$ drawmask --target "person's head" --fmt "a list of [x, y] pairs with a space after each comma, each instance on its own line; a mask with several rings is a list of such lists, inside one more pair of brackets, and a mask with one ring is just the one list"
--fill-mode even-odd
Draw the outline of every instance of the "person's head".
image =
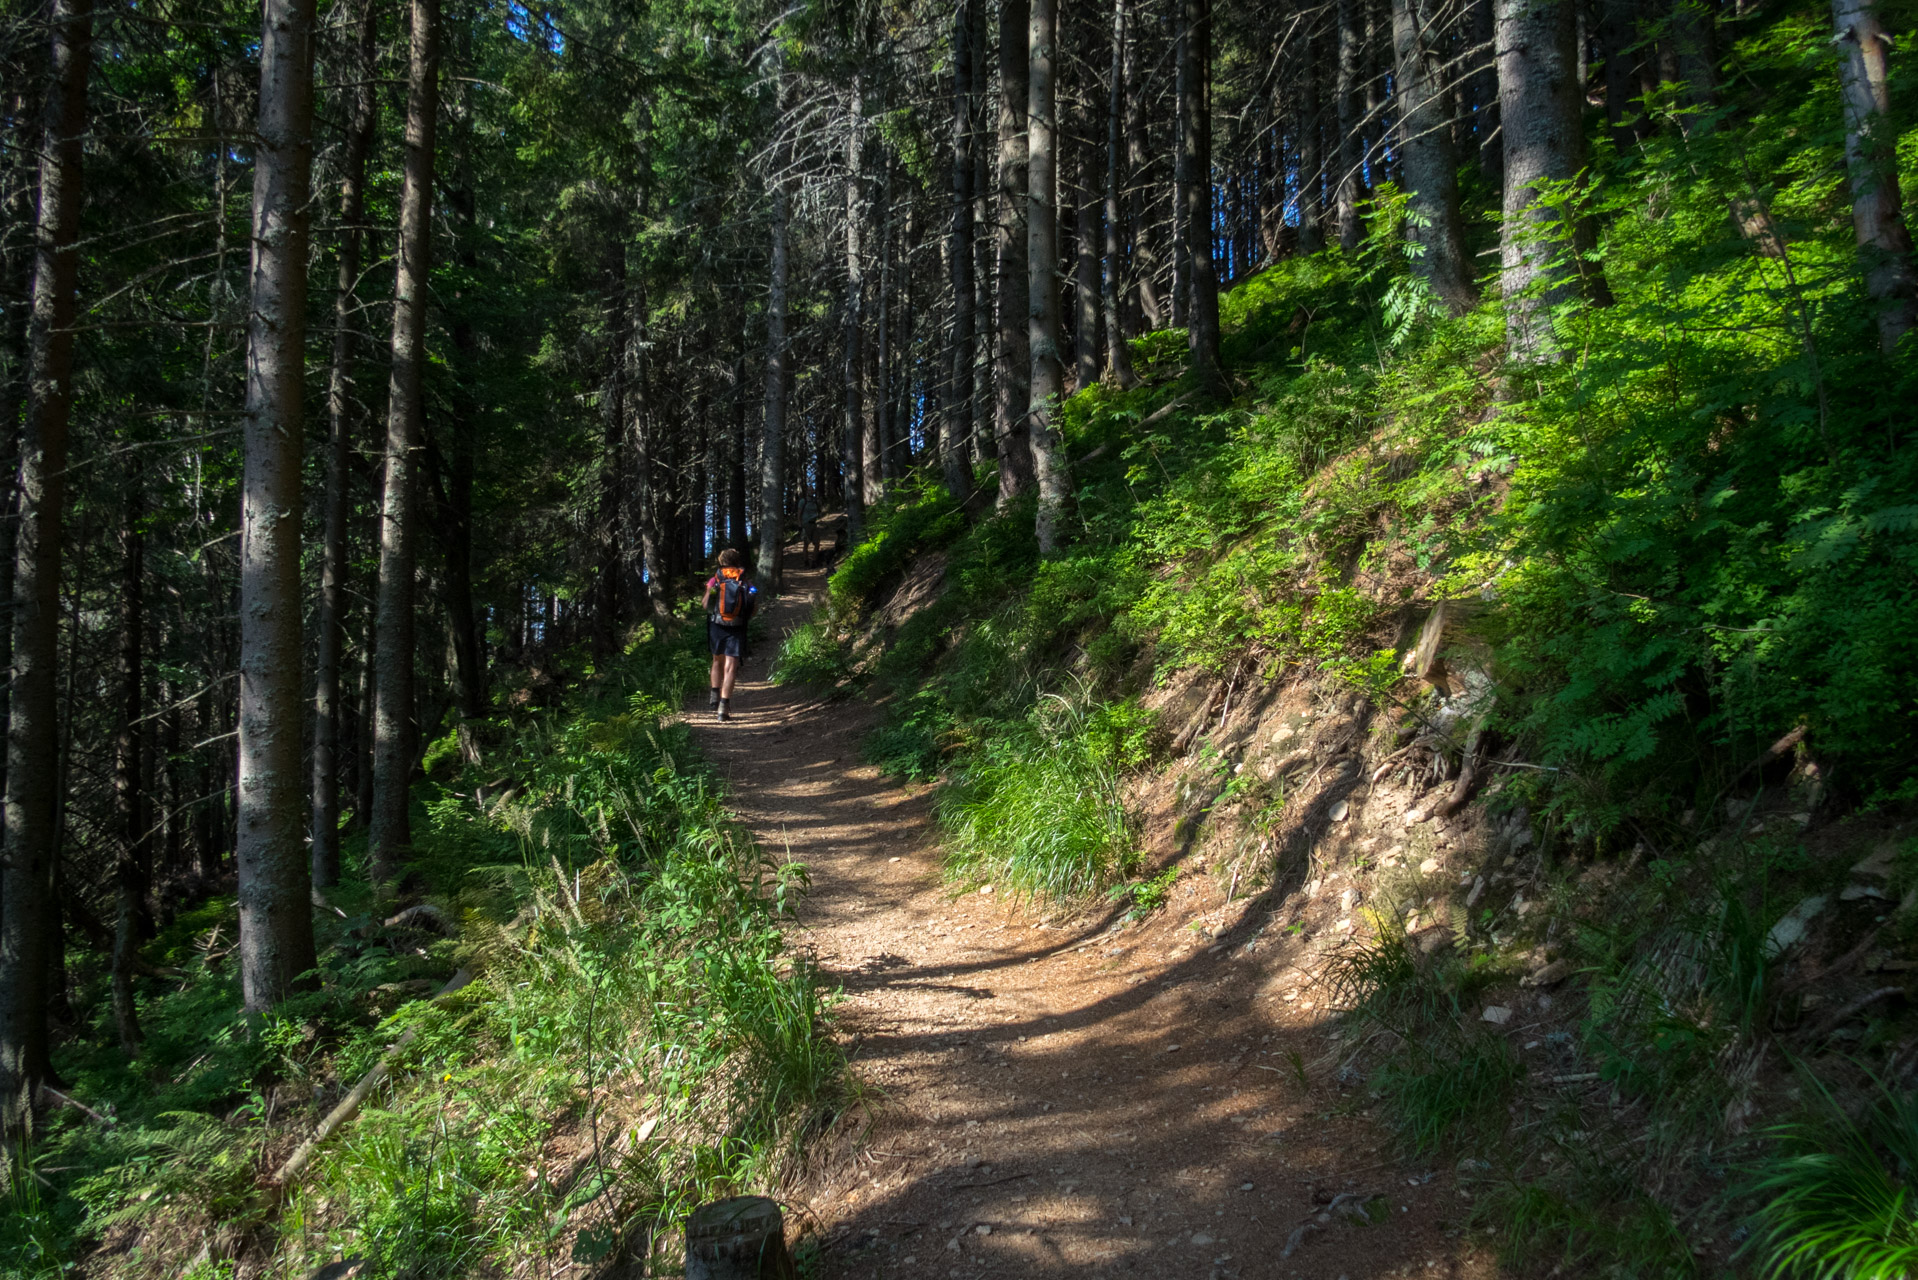
[[742, 554], [737, 548], [727, 547], [720, 552], [718, 559], [718, 565], [722, 568], [736, 568], [743, 567], [744, 561]]

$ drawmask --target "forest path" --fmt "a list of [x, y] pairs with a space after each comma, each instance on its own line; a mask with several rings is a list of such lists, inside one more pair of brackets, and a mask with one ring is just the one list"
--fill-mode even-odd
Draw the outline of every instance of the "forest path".
[[[823, 1161], [796, 1191], [792, 1212], [824, 1235], [826, 1276], [1048, 1277], [1097, 1273], [1227, 1280], [1236, 1276], [1308, 1280], [1488, 1276], [1497, 1268], [1457, 1230], [1468, 1208], [1449, 1171], [1401, 1167], [1357, 1110], [1364, 1094], [1341, 1091], [1323, 1063], [1303, 1081], [1293, 1062], [1311, 1066], [1326, 1054], [1325, 1028], [1309, 1010], [1325, 997], [1285, 960], [1292, 946], [1207, 947], [1170, 906], [1146, 927], [1108, 933], [1112, 915], [1047, 922], [1041, 910], [976, 892], [957, 896], [943, 881], [929, 788], [898, 786], [862, 760], [860, 742], [879, 714], [872, 705], [766, 680], [780, 639], [809, 617], [825, 586], [824, 572], [788, 571], [786, 593], [765, 609], [766, 638], [744, 664], [728, 724], [714, 723], [702, 696], [687, 718], [702, 750], [729, 782], [731, 806], [773, 855], [805, 862], [813, 880], [794, 943], [816, 955], [829, 984], [844, 987], [836, 1021], [860, 1079], [874, 1088], [873, 1123], [858, 1154]], [[1382, 1221], [1371, 1227], [1325, 1211], [1342, 1195], [1369, 1200]], [[1312, 1223], [1289, 1258], [1280, 1256], [1296, 1229]]]

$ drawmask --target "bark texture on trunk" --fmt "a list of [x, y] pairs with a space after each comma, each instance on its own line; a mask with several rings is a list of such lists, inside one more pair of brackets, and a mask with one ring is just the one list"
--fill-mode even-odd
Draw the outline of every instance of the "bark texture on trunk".
[[732, 415], [727, 484], [727, 544], [744, 553], [748, 550], [746, 463], [748, 459], [746, 361], [743, 336], [731, 367]]
[[1129, 31], [1125, 49], [1123, 74], [1128, 90], [1125, 99], [1126, 162], [1132, 185], [1126, 200], [1133, 245], [1133, 271], [1131, 279], [1136, 290], [1139, 319], [1147, 331], [1163, 327], [1167, 320], [1159, 282], [1161, 263], [1149, 215], [1148, 178], [1152, 166], [1143, 86], [1140, 82], [1138, 38]]
[[[772, 190], [771, 235], [763, 421], [761, 444], [759, 535], [757, 574], [770, 591], [776, 592], [780, 584], [784, 513], [784, 451], [788, 382], [787, 298], [789, 266], [789, 197], [783, 181], [776, 181]], [[848, 490], [857, 483], [856, 477], [845, 478]]]
[[998, 39], [1000, 95], [997, 129], [998, 136], [996, 249], [997, 253], [997, 309], [994, 354], [994, 435], [999, 462], [997, 506], [1002, 510], [1035, 485], [1035, 471], [1030, 440], [1031, 354], [1029, 349], [1028, 196], [1029, 0], [1001, 0]]
[[408, 101], [392, 335], [392, 353], [384, 466], [378, 589], [373, 760], [374, 781], [369, 840], [371, 871], [376, 882], [389, 881], [411, 845], [408, 807], [413, 757], [416, 524], [419, 504], [415, 471], [422, 434], [425, 312], [429, 279], [439, 72], [439, 0], [411, 0]]
[[953, 301], [951, 367], [940, 453], [944, 483], [954, 500], [964, 505], [971, 497], [971, 436], [973, 424], [975, 349], [974, 219], [972, 102], [975, 89], [974, 15], [980, 0], [963, 0], [956, 6], [952, 34], [953, 94], [950, 232], [947, 253]]
[[329, 436], [326, 459], [321, 580], [316, 620], [315, 695], [311, 812], [311, 874], [316, 887], [336, 885], [339, 878], [341, 668], [344, 645], [345, 580], [348, 570], [348, 488], [351, 470], [353, 332], [357, 321], [355, 291], [362, 264], [365, 173], [377, 120], [377, 98], [371, 80], [374, 66], [377, 10], [371, 0], [360, 0], [358, 41], [351, 74], [361, 82], [354, 91], [341, 168], [340, 216], [341, 220], [333, 338], [327, 393]]
[[245, 1008], [256, 1013], [277, 1004], [315, 964], [309, 865], [303, 838], [302, 752], [303, 722], [301, 531], [307, 252], [313, 116], [314, 0], [266, 0], [263, 36], [254, 203], [241, 514], [237, 866], [240, 970]]
[[1598, 36], [1604, 60], [1605, 110], [1615, 150], [1620, 156], [1630, 151], [1641, 138], [1648, 135], [1650, 122], [1634, 101], [1640, 93], [1639, 84], [1644, 51], [1633, 47], [1638, 43], [1638, 0], [1600, 0]]
[[1545, 234], [1546, 225], [1563, 219], [1568, 211], [1539, 201], [1536, 183], [1573, 179], [1583, 168], [1583, 135], [1576, 73], [1575, 16], [1572, 0], [1497, 0], [1497, 40], [1505, 173], [1501, 287], [1506, 300], [1509, 357], [1521, 361], [1547, 359], [1555, 353], [1552, 310], [1573, 296], [1577, 278], [1561, 243]]
[[[1412, 219], [1406, 233], [1408, 240], [1422, 250], [1414, 263], [1442, 304], [1455, 315], [1472, 307], [1477, 298], [1463, 241], [1457, 179], [1457, 162], [1446, 112], [1441, 45], [1444, 35], [1437, 25], [1441, 6], [1431, 0], [1393, 0], [1393, 27], [1396, 81], [1403, 106], [1400, 116], [1400, 162]], [[1569, 10], [1570, 0], [1558, 0]]]
[[1335, 91], [1336, 112], [1340, 139], [1335, 190], [1335, 220], [1341, 247], [1348, 255], [1358, 250], [1363, 230], [1357, 207], [1362, 191], [1363, 140], [1358, 122], [1364, 117], [1359, 85], [1363, 77], [1363, 46], [1364, 27], [1363, 0], [1337, 0], [1337, 61]]
[[[1102, 201], [1093, 175], [1104, 167], [1097, 164], [1092, 143], [1083, 137], [1072, 148], [1074, 155], [1074, 321], [1073, 325], [1074, 371], [1071, 386], [1075, 392], [1097, 382], [1100, 368], [1099, 275]], [[1090, 129], [1081, 132], [1089, 137]]]
[[862, 235], [865, 212], [862, 188], [864, 155], [863, 101], [859, 79], [855, 75], [849, 108], [844, 207], [846, 290], [844, 301], [842, 353], [843, 428], [841, 446], [847, 493], [845, 505], [849, 540], [856, 542], [863, 534], [864, 505], [878, 497], [877, 459], [866, 456], [865, 367], [862, 349], [864, 325], [865, 287]]
[[47, 983], [48, 923], [52, 908], [59, 751], [57, 668], [62, 525], [65, 499], [83, 153], [92, 31], [92, 0], [55, 0], [51, 16], [50, 90], [46, 101], [39, 167], [39, 206], [34, 226], [34, 267], [28, 331], [27, 391], [19, 461], [19, 508], [12, 624], [14, 643], [5, 803], [5, 856], [0, 861], [0, 1131], [19, 1134], [29, 1120], [36, 1088], [48, 1071]]
[[1105, 123], [1106, 127], [1103, 205], [1104, 218], [1102, 296], [1106, 342], [1106, 376], [1122, 389], [1132, 389], [1140, 384], [1131, 362], [1122, 293], [1125, 265], [1121, 199], [1123, 128], [1127, 97], [1125, 70], [1128, 60], [1126, 53], [1130, 37], [1125, 0], [1114, 0]]
[[1696, 108], [1709, 108], [1717, 102], [1719, 83], [1717, 63], [1715, 16], [1712, 9], [1700, 0], [1675, 0], [1671, 10], [1671, 39], [1682, 85], [1683, 101]]
[[120, 599], [121, 631], [118, 671], [120, 705], [115, 737], [113, 785], [117, 842], [114, 861], [115, 923], [111, 951], [110, 982], [115, 1030], [123, 1053], [129, 1060], [137, 1055], [142, 1039], [133, 982], [150, 874], [150, 851], [143, 780], [143, 737], [140, 724], [143, 713], [144, 562], [142, 492], [137, 475], [127, 483], [122, 514]]
[[1038, 491], [1038, 509], [1035, 527], [1040, 554], [1051, 554], [1059, 545], [1061, 526], [1071, 491], [1070, 475], [1055, 417], [1064, 393], [1058, 277], [1059, 243], [1057, 192], [1059, 139], [1054, 73], [1057, 31], [1057, 0], [1030, 0], [1028, 131], [1029, 139], [1027, 239], [1031, 405], [1030, 438]]
[[649, 340], [650, 313], [646, 281], [631, 245], [623, 250], [628, 256], [621, 274], [628, 315], [621, 352], [620, 397], [615, 409], [624, 427], [623, 447], [631, 453], [630, 483], [639, 552], [639, 561], [650, 616], [658, 620], [671, 609], [665, 586], [669, 572], [666, 562], [655, 461], [655, 428], [649, 363], [646, 357]]
[[1317, 253], [1325, 248], [1323, 187], [1326, 159], [1322, 146], [1323, 116], [1323, 39], [1316, 32], [1316, 15], [1311, 21], [1314, 25], [1303, 42], [1303, 63], [1298, 66], [1299, 110], [1296, 127], [1298, 139], [1298, 247], [1301, 254]]
[[1183, 0], [1180, 83], [1183, 89], [1179, 102], [1181, 145], [1179, 160], [1185, 205], [1181, 212], [1183, 255], [1189, 265], [1188, 340], [1192, 373], [1204, 396], [1222, 399], [1229, 393], [1220, 361], [1220, 326], [1217, 279], [1213, 259], [1213, 203], [1209, 114], [1207, 97], [1211, 45], [1209, 0]]
[[1888, 60], [1893, 45], [1870, 0], [1832, 0], [1846, 122], [1846, 157], [1853, 204], [1853, 223], [1869, 294], [1877, 308], [1876, 320], [1883, 351], [1891, 355], [1918, 317], [1918, 266], [1914, 265], [1912, 237], [1903, 218], [1896, 155], [1896, 132], [1890, 113]]

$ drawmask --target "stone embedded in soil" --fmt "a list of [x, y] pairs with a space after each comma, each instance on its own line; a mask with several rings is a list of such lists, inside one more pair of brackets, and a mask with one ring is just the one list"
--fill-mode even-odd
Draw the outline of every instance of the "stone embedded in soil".
[[1574, 967], [1569, 960], [1561, 959], [1547, 964], [1521, 980], [1521, 986], [1532, 987], [1550, 987], [1562, 981], [1573, 972]]
[[1483, 1021], [1501, 1026], [1508, 1024], [1512, 1017], [1512, 1010], [1508, 1007], [1493, 1005], [1484, 1007], [1481, 1016]]
[[1851, 867], [1850, 874], [1861, 879], [1889, 880], [1894, 872], [1897, 852], [1895, 845], [1886, 844]]
[[1789, 949], [1803, 939], [1813, 918], [1823, 911], [1829, 900], [1825, 895], [1814, 895], [1799, 902], [1789, 913], [1774, 924], [1767, 937], [1766, 950], [1768, 955], [1774, 956]]

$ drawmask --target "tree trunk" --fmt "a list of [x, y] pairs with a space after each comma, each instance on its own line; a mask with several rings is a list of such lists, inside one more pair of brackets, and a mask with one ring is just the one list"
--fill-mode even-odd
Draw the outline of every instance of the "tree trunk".
[[321, 581], [316, 620], [315, 697], [311, 810], [311, 873], [315, 886], [330, 887], [339, 881], [341, 665], [344, 646], [345, 581], [348, 570], [348, 491], [351, 457], [353, 332], [357, 321], [355, 291], [362, 262], [365, 172], [377, 122], [377, 97], [370, 79], [374, 73], [377, 11], [371, 0], [360, 0], [357, 55], [348, 74], [361, 82], [353, 91], [351, 115], [344, 146], [340, 202], [341, 226], [335, 305], [335, 320], [327, 399], [330, 432], [326, 460]]
[[638, 252], [630, 245], [622, 251], [629, 255], [623, 275], [629, 295], [628, 335], [623, 352], [622, 395], [619, 410], [623, 417], [626, 443], [631, 451], [631, 486], [649, 617], [656, 622], [669, 614], [667, 548], [663, 547], [663, 531], [657, 487], [659, 469], [654, 465], [657, 445], [650, 365], [646, 356], [649, 340], [650, 312], [645, 277], [632, 259]]
[[1158, 283], [1160, 263], [1148, 214], [1151, 160], [1137, 37], [1128, 31], [1123, 72], [1127, 90], [1125, 101], [1126, 162], [1131, 184], [1127, 199], [1133, 249], [1133, 278], [1141, 322], [1148, 331], [1163, 328], [1167, 321]]
[[1465, 87], [1469, 95], [1480, 176], [1490, 189], [1496, 191], [1502, 188], [1503, 163], [1503, 140], [1500, 132], [1495, 39], [1494, 0], [1470, 0], [1467, 11], [1466, 39], [1471, 49]]
[[258, 1013], [279, 1002], [315, 963], [308, 860], [302, 837], [301, 752], [303, 689], [301, 622], [301, 486], [308, 221], [313, 125], [314, 0], [267, 0], [262, 41], [242, 496], [237, 857], [240, 967], [245, 1008]]
[[1123, 122], [1127, 98], [1125, 72], [1129, 35], [1125, 0], [1114, 0], [1105, 120], [1106, 129], [1103, 204], [1104, 221], [1103, 252], [1104, 267], [1101, 282], [1106, 342], [1106, 374], [1116, 386], [1129, 391], [1141, 382], [1132, 366], [1121, 291], [1125, 268], [1121, 213]]
[[409, 803], [413, 761], [415, 548], [418, 499], [414, 469], [422, 435], [422, 384], [427, 298], [438, 98], [439, 0], [410, 0], [409, 85], [393, 323], [380, 545], [374, 739], [374, 790], [369, 837], [371, 872], [376, 884], [390, 881], [410, 846]]
[[1477, 298], [1463, 240], [1457, 180], [1457, 166], [1449, 123], [1444, 119], [1443, 68], [1439, 51], [1444, 34], [1438, 27], [1439, 8], [1429, 0], [1393, 0], [1393, 29], [1397, 88], [1402, 102], [1399, 152], [1411, 215], [1406, 232], [1407, 240], [1423, 249], [1413, 263], [1440, 302], [1455, 316], [1469, 309]]
[[1342, 249], [1349, 255], [1358, 250], [1363, 230], [1357, 206], [1361, 193], [1364, 152], [1360, 123], [1363, 113], [1359, 87], [1363, 74], [1363, 0], [1337, 0], [1337, 62], [1335, 88], [1335, 103], [1339, 134], [1339, 154], [1335, 188], [1335, 220]]
[[879, 212], [876, 218], [879, 236], [879, 274], [874, 332], [876, 349], [873, 360], [873, 427], [869, 435], [882, 493], [898, 478], [898, 452], [896, 448], [893, 385], [893, 293], [896, 283], [894, 269], [894, 185], [893, 168], [889, 158], [884, 165], [885, 171]]
[[1633, 47], [1638, 41], [1637, 22], [1638, 0], [1602, 0], [1598, 34], [1604, 60], [1605, 108], [1615, 150], [1621, 156], [1627, 154], [1647, 132], [1650, 122], [1642, 110], [1634, 106], [1644, 53]]
[[997, 465], [997, 441], [989, 425], [992, 414], [994, 306], [998, 294], [993, 272], [997, 248], [996, 235], [989, 234], [997, 192], [995, 178], [998, 157], [996, 147], [987, 141], [989, 121], [996, 121], [996, 102], [991, 93], [992, 71], [988, 59], [995, 47], [991, 35], [987, 2], [971, 0], [972, 110], [970, 130], [972, 158], [973, 342], [975, 356], [971, 378], [970, 433], [973, 474], [979, 474]]
[[1211, 49], [1209, 0], [1184, 0], [1180, 82], [1184, 90], [1179, 103], [1182, 142], [1179, 157], [1185, 201], [1182, 217], [1184, 256], [1189, 264], [1188, 342], [1192, 373], [1203, 395], [1213, 400], [1226, 398], [1230, 393], [1220, 363], [1220, 327], [1217, 278], [1213, 262], [1213, 205], [1208, 84]]
[[998, 121], [998, 215], [995, 230], [997, 253], [997, 308], [994, 365], [994, 434], [999, 462], [997, 506], [1002, 512], [1037, 481], [1030, 437], [1031, 355], [1029, 348], [1028, 195], [1029, 0], [1001, 0], [998, 39], [1000, 94]]
[[[485, 653], [473, 597], [472, 522], [478, 404], [465, 389], [479, 369], [481, 347], [469, 313], [459, 305], [460, 292], [448, 300], [452, 382], [449, 397], [451, 412], [443, 414], [445, 449], [437, 449], [429, 433], [421, 432], [434, 479], [434, 527], [445, 563], [440, 589], [452, 658], [451, 683], [459, 723], [455, 730], [465, 760], [477, 760], [473, 730], [467, 722], [483, 718], [486, 712]], [[451, 258], [469, 278], [478, 275], [476, 191], [472, 172], [473, 128], [469, 78], [455, 77], [458, 91], [450, 117], [454, 125], [452, 156], [453, 179], [444, 192], [451, 225]], [[471, 66], [470, 24], [456, 24], [459, 66]]]
[[117, 834], [113, 872], [116, 906], [110, 978], [114, 1024], [122, 1053], [130, 1060], [137, 1055], [141, 1040], [133, 983], [150, 871], [145, 794], [142, 784], [142, 737], [140, 724], [143, 714], [144, 555], [140, 480], [130, 479], [124, 497], [121, 532], [122, 570], [120, 584], [121, 633], [118, 667], [120, 706], [115, 736], [113, 785]]
[[1186, 223], [1188, 167], [1183, 157], [1187, 143], [1186, 106], [1194, 91], [1189, 86], [1187, 77], [1189, 65], [1185, 52], [1187, 42], [1183, 0], [1179, 0], [1173, 8], [1175, 28], [1172, 40], [1174, 90], [1171, 125], [1172, 159], [1171, 204], [1167, 221], [1170, 231], [1171, 253], [1171, 273], [1167, 302], [1167, 321], [1172, 327], [1189, 326], [1189, 285], [1190, 269]]
[[[1074, 366], [1072, 388], [1075, 392], [1095, 384], [1100, 374], [1100, 264], [1103, 239], [1101, 184], [1094, 177], [1105, 168], [1099, 162], [1089, 98], [1081, 98], [1083, 109], [1073, 113], [1078, 123], [1071, 147], [1073, 159], [1074, 222]], [[1092, 50], [1087, 48], [1085, 61], [1090, 65]], [[1082, 25], [1091, 33], [1090, 23]]]
[[1059, 546], [1060, 528], [1071, 492], [1070, 474], [1056, 420], [1064, 390], [1057, 269], [1060, 260], [1057, 197], [1059, 135], [1054, 77], [1057, 31], [1057, 0], [1030, 0], [1028, 131], [1029, 141], [1027, 224], [1031, 373], [1030, 440], [1039, 494], [1035, 531], [1041, 554], [1052, 554]]
[[1325, 248], [1323, 184], [1326, 158], [1322, 148], [1323, 102], [1321, 91], [1323, 38], [1317, 32], [1318, 16], [1314, 15], [1303, 43], [1303, 62], [1298, 68], [1300, 108], [1296, 124], [1298, 140], [1298, 245], [1300, 254], [1314, 254]]
[[1695, 108], [1709, 108], [1717, 102], [1719, 83], [1717, 62], [1715, 18], [1711, 9], [1701, 0], [1674, 0], [1671, 10], [1671, 35], [1681, 86], [1683, 102]]
[[972, 103], [975, 86], [974, 16], [980, 0], [963, 0], [956, 6], [952, 31], [953, 101], [950, 233], [947, 253], [953, 304], [950, 386], [946, 401], [940, 453], [944, 483], [953, 499], [962, 505], [971, 499], [971, 443], [975, 360], [974, 220]]
[[849, 540], [856, 541], [863, 535], [864, 505], [877, 498], [877, 482], [869, 473], [872, 460], [865, 456], [866, 415], [862, 345], [864, 322], [864, 268], [861, 239], [865, 213], [862, 193], [864, 137], [863, 126], [863, 98], [859, 77], [855, 74], [851, 95], [845, 159], [844, 211], [846, 288], [842, 321], [842, 385], [844, 417], [841, 448], [847, 491], [845, 507]]
[[1890, 115], [1888, 62], [1892, 43], [1869, 0], [1832, 0], [1846, 123], [1845, 149], [1853, 207], [1854, 228], [1869, 295], [1877, 307], [1876, 319], [1883, 352], [1891, 355], [1918, 317], [1918, 269], [1914, 269], [1912, 237], [1903, 219], [1896, 153], [1897, 133]]
[[39, 207], [35, 225], [33, 284], [28, 334], [27, 392], [19, 462], [19, 509], [12, 619], [14, 643], [5, 802], [5, 858], [0, 860], [0, 1131], [18, 1135], [29, 1121], [35, 1090], [48, 1071], [46, 958], [55, 854], [54, 837], [58, 792], [57, 668], [62, 527], [65, 497], [83, 153], [92, 29], [92, 0], [54, 0], [52, 11], [51, 90], [46, 100], [39, 166]]
[[1573, 296], [1576, 279], [1572, 266], [1562, 262], [1561, 247], [1546, 239], [1547, 225], [1564, 219], [1568, 210], [1541, 204], [1534, 185], [1573, 179], [1583, 166], [1581, 105], [1577, 91], [1573, 0], [1497, 0], [1497, 40], [1505, 174], [1501, 288], [1507, 303], [1508, 357], [1523, 362], [1554, 356], [1553, 309]]
[[746, 461], [748, 456], [746, 374], [743, 334], [740, 340], [740, 348], [733, 361], [731, 375], [733, 396], [731, 442], [727, 491], [727, 544], [745, 553], [749, 542], [746, 509]]
[[[776, 592], [780, 586], [784, 515], [784, 487], [783, 456], [788, 390], [788, 350], [787, 319], [789, 203], [784, 181], [776, 178], [772, 190], [770, 275], [767, 308], [767, 335], [761, 456], [758, 575], [770, 592]], [[845, 485], [849, 491], [857, 482], [856, 476], [847, 476]]]

